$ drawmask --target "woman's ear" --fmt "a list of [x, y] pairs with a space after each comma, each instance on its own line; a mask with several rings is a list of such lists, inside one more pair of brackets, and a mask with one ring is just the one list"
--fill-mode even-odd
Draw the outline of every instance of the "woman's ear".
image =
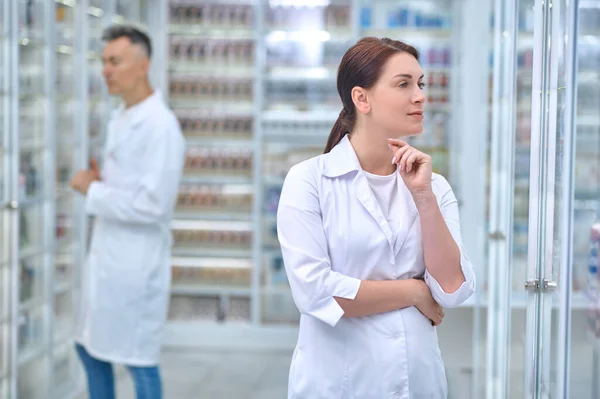
[[354, 104], [357, 111], [364, 114], [368, 114], [370, 111], [370, 103], [367, 91], [361, 87], [356, 86], [352, 89], [351, 96]]

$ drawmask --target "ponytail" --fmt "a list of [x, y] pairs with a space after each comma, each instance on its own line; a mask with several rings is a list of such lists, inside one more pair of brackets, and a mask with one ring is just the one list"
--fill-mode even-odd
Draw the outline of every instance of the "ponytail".
[[345, 135], [349, 133], [349, 129], [347, 128], [348, 122], [348, 116], [345, 106], [341, 111], [336, 121], [333, 126], [329, 136], [325, 147], [324, 154], [328, 153], [342, 140]]

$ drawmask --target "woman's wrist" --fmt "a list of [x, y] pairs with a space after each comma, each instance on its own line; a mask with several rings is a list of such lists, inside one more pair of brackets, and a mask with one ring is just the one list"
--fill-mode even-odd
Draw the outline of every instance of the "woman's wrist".
[[411, 192], [415, 205], [419, 208], [433, 204], [437, 204], [437, 200], [432, 190], [423, 189], [425, 190], [416, 190]]
[[426, 296], [426, 290], [429, 289], [424, 280], [420, 279], [409, 279], [410, 283], [411, 301], [412, 306], [419, 306], [423, 301]]

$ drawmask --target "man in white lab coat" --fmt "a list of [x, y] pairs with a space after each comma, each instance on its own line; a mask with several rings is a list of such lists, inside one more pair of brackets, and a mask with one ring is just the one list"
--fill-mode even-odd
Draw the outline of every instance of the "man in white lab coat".
[[115, 394], [112, 363], [127, 365], [134, 379], [138, 399], [161, 399], [162, 389], [158, 365], [162, 332], [168, 309], [170, 278], [171, 237], [170, 224], [185, 158], [185, 142], [177, 119], [163, 101], [159, 92], [153, 90], [148, 79], [151, 51], [150, 38], [138, 29], [127, 26], [115, 26], [104, 31], [103, 74], [110, 94], [121, 97], [123, 103], [113, 114], [109, 124], [102, 171], [92, 159], [89, 170], [81, 170], [72, 178], [72, 187], [85, 196], [86, 214], [96, 217], [88, 257], [82, 271], [81, 307], [76, 327], [76, 349], [87, 372], [90, 399], [113, 399]]

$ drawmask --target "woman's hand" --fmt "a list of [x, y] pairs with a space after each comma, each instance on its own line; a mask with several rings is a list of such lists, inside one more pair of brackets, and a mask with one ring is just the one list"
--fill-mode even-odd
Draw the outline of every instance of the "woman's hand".
[[442, 308], [434, 299], [429, 288], [426, 283], [422, 280], [414, 280], [418, 282], [417, 289], [416, 303], [415, 307], [426, 317], [431, 320], [433, 326], [437, 326], [440, 325], [444, 317], [444, 312]]
[[420, 151], [401, 140], [389, 138], [388, 143], [394, 154], [392, 159], [392, 163], [397, 165], [404, 182], [413, 196], [417, 195], [426, 194], [432, 192], [431, 184], [432, 174], [432, 160], [430, 156]]

